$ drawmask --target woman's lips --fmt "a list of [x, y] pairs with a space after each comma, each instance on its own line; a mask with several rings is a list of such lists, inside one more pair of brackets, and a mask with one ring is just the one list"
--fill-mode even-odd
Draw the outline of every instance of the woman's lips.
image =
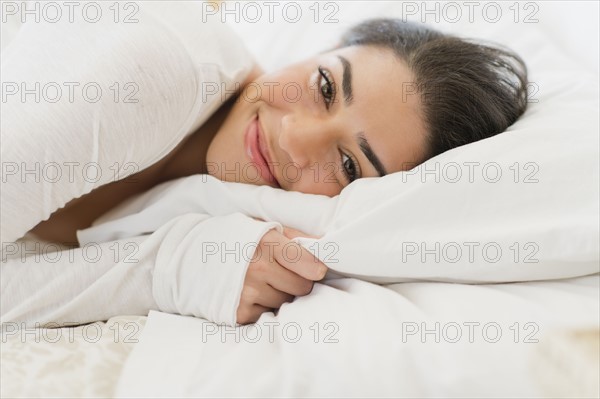
[[257, 167], [260, 173], [261, 177], [271, 185], [278, 188], [280, 187], [276, 179], [270, 170], [268, 162], [271, 162], [268, 158], [268, 151], [266, 145], [262, 136], [260, 126], [258, 120], [258, 116], [255, 116], [249, 124], [246, 130], [245, 137], [245, 144], [246, 152], [250, 159]]

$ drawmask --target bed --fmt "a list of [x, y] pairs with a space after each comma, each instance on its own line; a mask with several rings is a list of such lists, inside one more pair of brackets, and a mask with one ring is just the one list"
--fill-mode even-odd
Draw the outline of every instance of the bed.
[[[316, 286], [311, 294], [284, 305], [277, 313], [265, 313], [256, 325], [234, 328], [194, 318], [153, 311], [147, 316], [124, 315], [86, 325], [53, 329], [18, 328], [15, 324], [3, 325], [0, 355], [1, 397], [269, 397], [292, 396], [312, 397], [335, 396], [362, 397], [599, 397], [600, 283], [597, 242], [597, 211], [581, 216], [590, 220], [589, 229], [573, 230], [574, 242], [558, 241], [572, 255], [534, 266], [551, 270], [573, 270], [573, 276], [550, 278], [466, 284], [460, 279], [413, 278], [401, 283], [358, 274], [334, 275]], [[491, 22], [496, 16], [477, 14], [484, 9], [491, 13], [498, 3], [477, 8], [472, 24], [464, 13], [459, 19], [452, 3], [437, 3], [440, 29], [507, 43], [532, 66], [533, 76], [595, 76], [584, 96], [598, 102], [598, 4], [594, 2], [519, 2], [517, 8], [502, 2], [499, 21]], [[274, 23], [264, 15], [255, 18], [255, 8], [266, 12], [266, 5], [250, 6], [234, 2], [222, 2], [219, 7], [211, 5], [205, 9], [211, 16], [227, 20], [268, 71], [332, 46], [340, 30], [365, 17], [391, 15], [433, 23], [436, 14], [427, 14], [424, 3], [402, 2], [331, 2], [315, 5], [290, 2], [274, 9]], [[540, 85], [537, 111], [542, 112], [547, 100], [556, 107], [575, 105], [560, 103], [562, 86]], [[572, 131], [597, 129], [598, 108], [592, 105], [589, 120], [596, 124], [573, 122]], [[557, 54], [556, 62], [536, 49], [550, 42]], [[463, 271], [478, 267], [496, 276], [504, 271], [487, 265], [469, 264]], [[597, 183], [592, 183], [587, 199], [598, 205]], [[584, 153], [591, 165], [598, 163], [597, 152]], [[19, 28], [3, 25], [3, 39]], [[586, 170], [588, 180], [593, 181], [598, 166]], [[596, 36], [581, 40], [590, 26]], [[586, 273], [576, 272], [583, 262], [589, 266]], [[295, 21], [295, 9], [300, 6], [302, 17]], [[571, 64], [561, 63], [558, 56], [572, 60]], [[545, 65], [552, 73], [540, 74]], [[597, 273], [588, 271], [591, 263]], [[236, 21], [236, 13], [245, 17]]]
[[465, 286], [445, 283], [406, 283], [381, 286], [355, 279], [335, 279], [315, 287], [314, 294], [284, 305], [277, 315], [265, 314], [256, 325], [236, 329], [211, 323], [201, 319], [154, 312], [148, 316], [118, 316], [107, 321], [69, 328], [3, 330], [1, 351], [2, 397], [270, 397], [293, 396], [313, 397], [332, 396], [365, 397], [598, 397], [598, 292], [600, 283], [598, 275], [560, 281]]

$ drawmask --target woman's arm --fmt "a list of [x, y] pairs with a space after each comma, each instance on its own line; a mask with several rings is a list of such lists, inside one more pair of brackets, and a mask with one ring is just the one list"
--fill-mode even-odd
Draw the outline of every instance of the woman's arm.
[[41, 326], [76, 325], [109, 318], [118, 315], [147, 315], [151, 309], [172, 313], [202, 317], [214, 322], [231, 325], [256, 321], [263, 312], [278, 308], [293, 297], [310, 293], [314, 281], [324, 278], [326, 267], [303, 248], [302, 256], [291, 259], [286, 254], [292, 236], [297, 236], [299, 232], [290, 230], [280, 232], [281, 226], [273, 222], [267, 223], [236, 213], [231, 215], [213, 217], [202, 214], [184, 214], [173, 219], [151, 234], [101, 243], [87, 243], [81, 247], [51, 252], [57, 245], [32, 242], [19, 242], [5, 248], [1, 269], [1, 323], [23, 323], [29, 327]]
[[[8, 256], [17, 248], [10, 246], [5, 247], [1, 267], [1, 322], [24, 322], [27, 326], [46, 325], [50, 323], [67, 324], [78, 324], [107, 319], [113, 316], [125, 314], [145, 315], [152, 309], [173, 313], [203, 317], [215, 322], [235, 325], [237, 310], [247, 268], [253, 252], [249, 243], [258, 243], [266, 232], [273, 228], [280, 228], [278, 224], [261, 222], [240, 214], [215, 217], [201, 214], [186, 214], [173, 219], [151, 234], [101, 243], [88, 243], [79, 248], [51, 252], [55, 245], [39, 244], [40, 255], [33, 254], [34, 242], [28, 242], [26, 248], [28, 253], [23, 257]], [[247, 256], [240, 250], [247, 245], [250, 252]]]
[[146, 237], [141, 236], [119, 241], [90, 245], [83, 248], [75, 248], [52, 252], [56, 245], [42, 242], [28, 241], [18, 241], [6, 246], [1, 265], [0, 318], [2, 323], [16, 323], [21, 327], [77, 325], [99, 320], [105, 320], [118, 314], [145, 315], [152, 309], [159, 310], [152, 293], [152, 273], [155, 266], [152, 252], [149, 248]]

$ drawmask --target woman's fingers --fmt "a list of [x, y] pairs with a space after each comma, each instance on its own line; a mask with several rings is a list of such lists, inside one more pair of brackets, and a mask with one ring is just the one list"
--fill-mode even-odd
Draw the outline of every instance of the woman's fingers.
[[237, 310], [236, 319], [237, 323], [242, 324], [254, 323], [258, 320], [263, 313], [273, 311], [273, 309], [269, 308], [256, 304], [250, 304], [246, 306], [239, 306]]
[[279, 308], [283, 303], [293, 301], [294, 295], [276, 289], [266, 282], [258, 280], [254, 280], [247, 283], [242, 290], [242, 297], [245, 302], [253, 304], [257, 304], [269, 308]]
[[[256, 322], [262, 313], [278, 309], [283, 303], [292, 301], [295, 296], [307, 295], [311, 292], [315, 281], [321, 280], [327, 272], [327, 267], [310, 252], [275, 229], [271, 229], [263, 236], [249, 265], [246, 274], [237, 312], [237, 322], [241, 324]], [[296, 230], [289, 235], [300, 233], [306, 235]]]
[[302, 277], [280, 265], [275, 265], [265, 277], [265, 282], [276, 290], [295, 296], [301, 296], [308, 295], [312, 290], [314, 283], [314, 281]]
[[255, 302], [257, 304], [268, 308], [272, 308], [276, 309], [280, 307], [284, 303], [293, 301], [294, 295], [278, 290], [271, 286], [266, 283], [266, 287], [261, 290], [259, 295]]
[[265, 234], [261, 243], [266, 242], [265, 246], [269, 247], [268, 254], [259, 254], [262, 256], [268, 256], [269, 263], [274, 259], [270, 259], [272, 254], [277, 263], [289, 270], [306, 279], [314, 281], [321, 280], [325, 275], [327, 271], [327, 267], [317, 258], [311, 253], [299, 244], [291, 241], [274, 229]]
[[327, 266], [306, 249], [299, 244], [288, 240], [283, 246], [280, 251], [275, 251], [275, 258], [278, 263], [290, 271], [306, 279], [314, 281], [319, 281], [325, 277], [327, 270]]

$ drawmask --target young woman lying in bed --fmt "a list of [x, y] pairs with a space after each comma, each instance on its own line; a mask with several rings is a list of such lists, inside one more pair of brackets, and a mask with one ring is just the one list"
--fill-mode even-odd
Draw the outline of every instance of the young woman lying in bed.
[[[390, 19], [379, 19], [365, 22], [348, 31], [342, 38], [337, 48], [273, 73], [265, 73], [257, 66], [245, 82], [240, 94], [229, 100], [202, 126], [157, 163], [129, 178], [105, 185], [71, 202], [30, 231], [43, 240], [76, 243], [76, 230], [89, 227], [93, 221], [131, 196], [145, 191], [163, 182], [192, 174], [210, 174], [222, 180], [270, 186], [286, 190], [334, 196], [356, 179], [380, 176], [409, 169], [447, 150], [501, 133], [518, 119], [526, 109], [526, 68], [522, 60], [512, 52], [445, 35], [423, 26]], [[301, 261], [290, 264], [282, 261], [277, 246], [273, 258], [262, 257], [249, 265], [236, 317], [239, 323], [254, 322], [262, 314], [311, 291], [313, 283], [325, 275], [326, 267], [304, 248]], [[272, 228], [261, 240], [260, 245], [270, 242], [286, 243], [301, 232], [285, 229], [283, 235]]]

